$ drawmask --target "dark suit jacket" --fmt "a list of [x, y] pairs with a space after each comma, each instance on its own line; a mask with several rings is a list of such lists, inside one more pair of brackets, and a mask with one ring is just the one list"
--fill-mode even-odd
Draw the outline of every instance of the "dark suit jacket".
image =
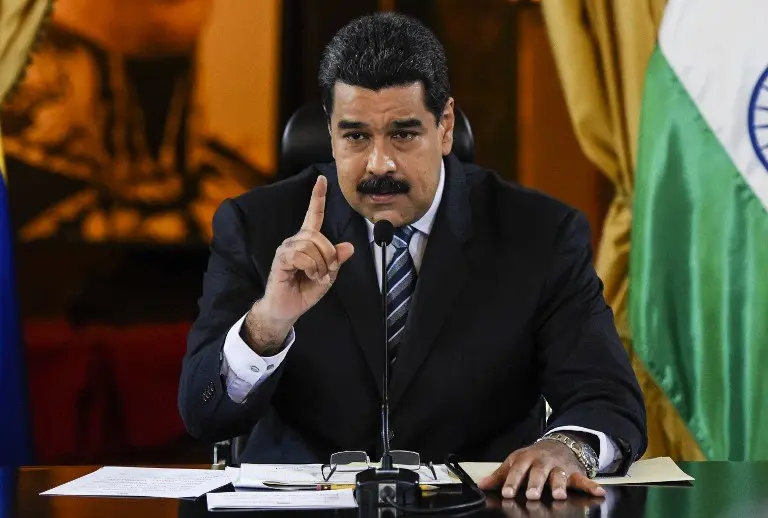
[[[643, 399], [593, 267], [588, 224], [579, 212], [543, 195], [504, 182], [494, 172], [460, 162], [452, 155], [446, 157], [446, 188], [424, 256], [405, 332], [390, 383], [392, 448], [416, 450], [426, 458], [441, 462], [449, 452], [469, 460], [502, 460], [515, 449], [533, 442], [542, 432], [535, 408], [542, 394], [554, 409], [547, 426], [576, 425], [605, 432], [624, 450], [626, 463], [640, 456], [647, 445]], [[213, 442], [253, 431], [241, 460], [253, 462], [326, 462], [333, 451], [360, 449], [379, 459], [381, 389], [384, 361], [380, 298], [365, 222], [345, 201], [339, 188], [334, 164], [315, 165], [294, 177], [223, 202], [214, 218], [210, 261], [204, 277], [199, 316], [191, 329], [180, 385], [179, 409], [191, 435]], [[356, 253], [342, 268], [330, 292], [296, 322], [296, 341], [280, 367], [241, 404], [231, 401], [219, 374], [225, 333], [262, 295], [274, 254], [283, 240], [299, 231], [317, 175], [327, 175], [329, 187], [322, 233], [333, 243], [352, 241]]]

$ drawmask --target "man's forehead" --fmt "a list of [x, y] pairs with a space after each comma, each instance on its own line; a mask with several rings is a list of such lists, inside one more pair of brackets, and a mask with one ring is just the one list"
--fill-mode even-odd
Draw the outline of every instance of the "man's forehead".
[[332, 118], [338, 121], [346, 121], [361, 122], [369, 124], [392, 124], [405, 121], [410, 125], [415, 121], [423, 121], [431, 113], [427, 110], [424, 100], [424, 92], [422, 84], [418, 82], [406, 85], [387, 87], [376, 90], [337, 82], [334, 88], [334, 102]]

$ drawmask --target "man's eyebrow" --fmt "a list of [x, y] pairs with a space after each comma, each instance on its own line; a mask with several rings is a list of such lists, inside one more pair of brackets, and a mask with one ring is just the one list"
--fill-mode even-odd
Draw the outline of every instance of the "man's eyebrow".
[[358, 129], [362, 129], [368, 127], [365, 123], [358, 121], [354, 121], [341, 119], [336, 126], [341, 130]]
[[391, 123], [391, 127], [394, 129], [423, 128], [423, 125], [420, 119], [414, 118], [395, 120]]

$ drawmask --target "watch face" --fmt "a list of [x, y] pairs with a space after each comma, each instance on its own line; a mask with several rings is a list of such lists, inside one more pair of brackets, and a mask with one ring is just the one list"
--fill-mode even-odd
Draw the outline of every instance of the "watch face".
[[593, 476], [598, 464], [596, 456], [588, 445], [582, 444], [581, 443], [580, 448], [581, 456], [584, 462], [587, 473], [589, 476]]

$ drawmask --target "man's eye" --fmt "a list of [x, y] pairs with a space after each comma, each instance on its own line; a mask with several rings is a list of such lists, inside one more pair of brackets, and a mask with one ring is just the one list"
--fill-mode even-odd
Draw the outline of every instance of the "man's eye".
[[362, 133], [358, 132], [353, 132], [345, 135], [344, 136], [348, 141], [355, 142], [360, 142], [366, 139], [366, 135]]
[[397, 140], [405, 141], [409, 141], [413, 139], [416, 135], [416, 133], [411, 131], [398, 131], [393, 134], [393, 137]]

